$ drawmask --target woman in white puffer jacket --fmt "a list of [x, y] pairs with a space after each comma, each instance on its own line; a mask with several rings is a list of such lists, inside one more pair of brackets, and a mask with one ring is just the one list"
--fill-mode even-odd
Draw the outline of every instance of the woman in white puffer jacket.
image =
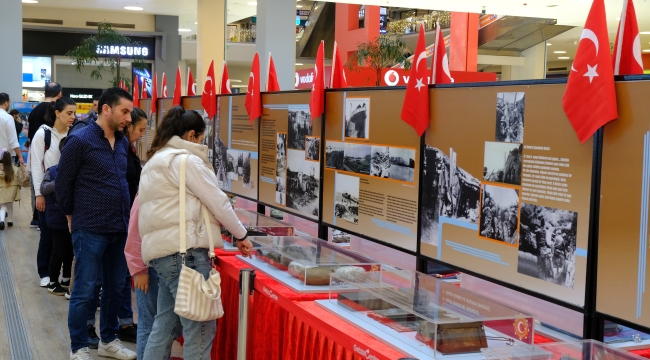
[[[252, 243], [246, 238], [247, 232], [238, 219], [227, 196], [218, 188], [216, 176], [208, 159], [208, 147], [202, 144], [206, 127], [202, 117], [196, 111], [186, 111], [181, 107], [173, 107], [165, 116], [157, 130], [151, 147], [147, 154], [148, 160], [142, 171], [139, 188], [139, 229], [142, 240], [142, 256], [144, 263], [155, 269], [159, 276], [158, 311], [145, 351], [144, 359], [162, 359], [173, 340], [174, 329], [180, 320], [185, 341], [183, 349], [185, 359], [209, 359], [213, 339], [216, 332], [216, 321], [197, 322], [181, 317], [173, 313], [182, 261], [179, 251], [180, 244], [179, 209], [179, 182], [181, 155], [188, 155], [186, 170], [186, 214], [187, 252], [185, 256], [185, 265], [199, 272], [207, 279], [212, 265], [208, 252], [207, 226], [212, 226], [212, 234], [217, 234], [214, 240], [216, 248], [223, 246], [220, 236], [220, 224], [230, 231], [243, 255], [248, 256], [252, 250]], [[201, 212], [203, 204], [212, 215], [211, 224], [205, 224]]]

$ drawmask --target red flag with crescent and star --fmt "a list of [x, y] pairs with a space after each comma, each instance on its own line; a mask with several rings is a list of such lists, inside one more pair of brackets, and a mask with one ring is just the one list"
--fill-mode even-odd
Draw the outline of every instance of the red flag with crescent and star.
[[257, 118], [262, 115], [262, 109], [260, 87], [260, 71], [259, 56], [257, 52], [254, 57], [248, 83], [248, 88], [245, 100], [245, 106], [251, 123]]
[[413, 127], [418, 135], [421, 136], [429, 126], [429, 104], [428, 75], [425, 38], [424, 36], [425, 30], [422, 22], [414, 55], [415, 62], [411, 65], [410, 74], [401, 113], [401, 119]]
[[194, 96], [196, 95], [196, 91], [194, 81], [191, 70], [188, 66], [188, 70], [187, 90], [187, 96]]
[[329, 88], [347, 88], [347, 81], [344, 70], [344, 65], [341, 59], [336, 40], [334, 46], [331, 71], [330, 84]]
[[166, 79], [166, 75], [163, 71], [162, 78], [161, 92], [162, 91], [161, 97], [163, 98], [167, 98], [168, 97], [167, 84]]
[[266, 82], [266, 92], [276, 92], [281, 91], [275, 66], [272, 58], [271, 53], [269, 53]]
[[226, 66], [226, 62], [224, 59], [223, 65], [223, 69], [221, 81], [220, 86], [220, 94], [231, 94], [230, 82], [227, 65]]
[[141, 93], [140, 98], [143, 99], [147, 99], [146, 83], [146, 79], [147, 78], [143, 77], [141, 79], [142, 84], [141, 85]]
[[181, 106], [181, 89], [182, 85], [181, 72], [180, 65], [177, 69], [174, 91], [173, 95], [172, 106]]
[[133, 91], [132, 89], [133, 105], [135, 107], [140, 107], [139, 94], [139, 87], [138, 89], [139, 83], [138, 77], [136, 74], [133, 83]]
[[205, 81], [202, 94], [201, 103], [205, 110], [208, 117], [211, 121], [216, 114], [217, 110], [216, 97], [216, 88], [214, 80], [214, 59], [210, 65], [208, 71]]
[[325, 87], [324, 74], [324, 41], [321, 41], [317, 53], [315, 65], [315, 75], [310, 97], [310, 121], [320, 116], [324, 113], [324, 91]]
[[570, 121], [581, 143], [585, 142], [602, 126], [618, 117], [617, 104], [612, 63], [610, 55], [604, 0], [594, 0], [581, 36], [575, 58], [568, 79], [567, 85], [562, 102], [565, 113]]
[[643, 74], [644, 70], [642, 58], [640, 36], [633, 0], [624, 0], [623, 8], [616, 37], [616, 41], [614, 47], [613, 59], [614, 75], [630, 75]]
[[151, 112], [152, 114], [157, 112], [157, 101], [158, 97], [157, 84], [157, 73], [154, 73], [152, 81], [152, 88], [151, 95], [152, 93]]
[[454, 81], [450, 74], [448, 58], [441, 29], [439, 23], [437, 23], [436, 32], [436, 40], [434, 54], [433, 58], [431, 82], [433, 84], [449, 84], [454, 82]]

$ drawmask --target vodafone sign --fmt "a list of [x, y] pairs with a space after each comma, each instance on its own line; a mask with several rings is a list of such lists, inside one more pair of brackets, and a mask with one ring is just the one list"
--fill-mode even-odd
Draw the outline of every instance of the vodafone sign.
[[[294, 83], [295, 89], [311, 89], [314, 81], [315, 73], [315, 68], [305, 69], [299, 70], [295, 72], [295, 76]], [[326, 87], [329, 86], [330, 79], [331, 75], [331, 66], [326, 66], [324, 75]]]
[[[403, 69], [395, 68], [388, 68], [386, 69], [382, 69], [381, 76], [381, 86], [406, 86], [410, 77], [410, 72]], [[452, 77], [455, 83], [484, 82], [492, 82], [496, 81], [496, 73], [488, 72], [472, 72], [450, 71]], [[427, 82], [431, 84], [430, 77], [427, 77]]]
[[[381, 86], [406, 86], [410, 77], [404, 69], [391, 68], [389, 69], [382, 69], [381, 76], [382, 77], [381, 82]], [[430, 77], [427, 77], [428, 83], [430, 83]]]

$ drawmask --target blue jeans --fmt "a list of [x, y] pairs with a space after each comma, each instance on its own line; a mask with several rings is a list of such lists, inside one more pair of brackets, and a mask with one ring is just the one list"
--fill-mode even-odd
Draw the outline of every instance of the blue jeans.
[[[148, 340], [154, 323], [154, 319], [157, 313], [157, 303], [159, 284], [158, 274], [153, 268], [149, 268], [149, 288], [146, 294], [142, 291], [136, 288], [135, 290], [137, 311], [138, 311], [137, 346], [137, 359], [143, 359]], [[179, 323], [174, 330], [174, 339], [183, 333]], [[171, 351], [171, 346], [169, 350], [162, 359], [169, 359]], [[138, 278], [137, 275], [133, 277]]]
[[[53, 247], [52, 234], [47, 224], [45, 212], [37, 211], [38, 215], [40, 232], [40, 239], [37, 254], [37, 265], [38, 273], [40, 278], [49, 277], [49, 265]], [[58, 279], [49, 279], [53, 282], [58, 281]]]
[[[174, 329], [181, 323], [184, 340], [183, 349], [183, 359], [202, 360], [210, 359], [210, 353], [216, 330], [216, 320], [202, 322], [192, 321], [177, 315], [174, 311], [175, 300], [182, 264], [181, 256], [177, 253], [168, 256], [152, 260], [150, 265], [156, 270], [159, 278], [159, 286], [157, 302], [157, 314], [145, 351], [143, 359], [157, 360], [164, 359], [171, 349], [175, 334]], [[185, 266], [200, 272], [207, 280], [211, 267], [211, 262], [209, 258], [207, 249], [189, 249], [185, 257]]]
[[127, 274], [126, 260], [124, 254], [127, 233], [103, 234], [80, 229], [71, 234], [76, 261], [74, 272], [75, 280], [70, 301], [68, 321], [71, 343], [71, 349], [73, 353], [80, 349], [88, 346], [87, 317], [91, 306], [96, 306], [93, 302], [94, 294], [98, 273], [102, 271], [102, 291], [100, 317], [100, 337], [103, 343], [108, 343], [116, 339], [119, 326], [118, 321], [118, 313], [120, 309], [125, 278]]
[[[131, 290], [131, 277], [127, 276], [124, 287], [122, 294], [122, 300], [118, 316], [119, 326], [134, 324], [133, 317]], [[99, 296], [101, 289], [102, 280], [101, 273], [101, 267], [100, 269], [94, 292], [94, 297], [89, 308], [89, 311], [87, 319], [87, 326], [95, 327], [95, 317], [97, 305], [99, 302]], [[128, 271], [127, 267], [127, 275], [129, 275]]]

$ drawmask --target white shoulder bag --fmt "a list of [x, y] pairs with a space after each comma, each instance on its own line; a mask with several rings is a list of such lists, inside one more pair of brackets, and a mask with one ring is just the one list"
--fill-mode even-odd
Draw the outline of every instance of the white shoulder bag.
[[[181, 161], [179, 186], [180, 196], [180, 252], [183, 262], [178, 285], [174, 311], [178, 315], [193, 321], [207, 321], [221, 318], [224, 314], [221, 297], [221, 290], [220, 285], [221, 281], [219, 272], [212, 268], [206, 281], [202, 274], [190, 268], [185, 265], [186, 243], [186, 202], [186, 171], [188, 155], [183, 155]], [[212, 261], [215, 257], [213, 238], [208, 211], [206, 207], [202, 204], [202, 212], [209, 240], [209, 255]]]

